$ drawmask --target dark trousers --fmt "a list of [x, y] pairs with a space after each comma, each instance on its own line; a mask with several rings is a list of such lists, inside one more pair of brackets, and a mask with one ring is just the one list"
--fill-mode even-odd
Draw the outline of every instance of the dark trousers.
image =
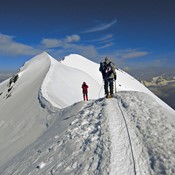
[[108, 95], [109, 95], [109, 91], [110, 89], [110, 94], [113, 95], [113, 79], [104, 79], [104, 86], [105, 94]]
[[84, 101], [88, 101], [88, 91], [84, 89], [83, 90], [83, 97]]
[[84, 101], [88, 101], [88, 94], [87, 93], [83, 93], [83, 95]]

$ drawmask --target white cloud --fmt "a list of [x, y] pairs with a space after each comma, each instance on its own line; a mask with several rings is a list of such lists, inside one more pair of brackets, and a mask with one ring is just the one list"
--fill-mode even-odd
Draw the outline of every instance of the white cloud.
[[89, 45], [85, 46], [84, 45], [76, 44], [76, 42], [80, 40], [80, 36], [75, 34], [75, 35], [68, 36], [62, 39], [46, 38], [42, 39], [40, 43], [36, 46], [36, 49], [31, 46], [16, 42], [12, 36], [6, 35], [0, 33], [0, 54], [2, 54], [10, 56], [14, 56], [35, 55], [44, 51], [48, 51], [48, 52], [58, 56], [59, 57], [67, 54], [76, 53], [84, 55], [84, 56], [93, 57], [98, 55], [96, 49], [93, 45]]
[[58, 39], [52, 39], [44, 38], [43, 40], [42, 38], [41, 44], [44, 45], [45, 48], [49, 48], [60, 47], [62, 45], [62, 41]]
[[74, 35], [68, 36], [67, 37], [63, 39], [59, 39], [47, 38], [42, 39], [41, 43], [44, 47], [45, 48], [50, 48], [63, 47], [67, 44], [76, 42], [80, 40], [80, 36], [75, 34]]
[[[80, 40], [80, 36], [75, 34], [76, 35], [66, 36], [66, 37], [62, 39], [50, 38], [46, 38], [42, 39], [40, 43], [35, 48], [31, 46], [14, 41], [14, 37], [6, 35], [0, 33], [0, 52], [1, 54], [5, 54], [10, 56], [27, 55], [35, 55], [45, 50], [52, 54], [57, 56], [58, 57], [66, 56], [67, 54], [76, 53], [85, 56], [89, 58], [98, 58], [104, 56], [97, 52], [101, 49], [107, 48], [113, 45], [114, 43], [109, 40], [114, 38], [112, 34], [110, 34], [102, 37], [98, 39], [95, 41], [100, 42], [101, 46], [97, 48], [95, 45], [83, 45], [79, 43], [75, 43]], [[144, 56], [149, 54], [149, 53], [145, 51], [141, 51], [138, 49], [126, 49], [124, 50], [117, 50], [113, 52], [112, 51], [106, 55], [120, 62], [125, 62], [129, 59], [132, 59]], [[103, 43], [104, 45], [101, 44]]]
[[5, 35], [0, 33], [0, 50], [1, 54], [16, 56], [19, 55], [34, 55], [40, 53], [41, 51], [30, 46], [14, 41], [13, 37], [11, 36]]
[[84, 33], [88, 33], [102, 31], [107, 29], [114, 25], [117, 21], [118, 20], [113, 20], [112, 22], [105, 24], [101, 24], [97, 26], [91, 28], [83, 32]]
[[124, 59], [128, 59], [140, 57], [145, 56], [149, 54], [149, 52], [144, 51], [130, 50], [125, 53], [123, 53], [122, 58]]
[[66, 43], [69, 43], [76, 42], [80, 40], [80, 36], [75, 34], [71, 36], [67, 36], [65, 40]]
[[98, 49], [102, 49], [110, 47], [114, 44], [111, 42], [112, 43], [108, 43], [102, 46], [97, 48]]
[[41, 44], [46, 48], [52, 48], [57, 47], [61, 47], [63, 43], [61, 40], [48, 38], [45, 38], [41, 40]]
[[[151, 53], [144, 51], [140, 51], [137, 49], [125, 49], [123, 50], [119, 50], [111, 51], [105, 54], [106, 55], [101, 55], [101, 57], [105, 58], [107, 56], [113, 61], [115, 62], [117, 66], [121, 66], [124, 67], [128, 65], [129, 65], [129, 67], [131, 66], [129, 61], [128, 63], [129, 58], [130, 59], [138, 59], [143, 56], [145, 56]], [[137, 64], [138, 66], [138, 63]], [[135, 64], [134, 65], [135, 67]]]
[[128, 59], [132, 59], [148, 55], [149, 54], [150, 54], [149, 52], [145, 51], [140, 51], [137, 49], [126, 49], [124, 50], [118, 50], [113, 53], [112, 52], [113, 57], [115, 57], [119, 59], [127, 60]]
[[76, 53], [87, 57], [90, 58], [96, 57], [98, 55], [97, 51], [95, 47], [91, 45], [86, 46], [73, 44], [67, 44], [63, 46], [65, 47], [56, 51], [53, 52], [57, 55], [67, 56], [65, 55], [69, 54]]
[[113, 35], [111, 34], [107, 34], [109, 35], [103, 36], [103, 37], [91, 40], [87, 41], [90, 42], [103, 42], [101, 43], [109, 42], [113, 40]]
[[52, 39], [46, 38], [42, 39], [41, 43], [44, 48], [48, 51], [49, 48], [49, 53], [51, 53], [56, 56], [63, 57], [61, 56], [66, 56], [68, 54], [75, 53], [80, 54], [84, 56], [90, 57], [94, 57], [98, 55], [97, 52], [96, 48], [92, 45], [86, 45], [76, 44], [76, 42], [80, 40], [80, 36], [75, 34], [75, 35], [68, 36], [62, 39]]

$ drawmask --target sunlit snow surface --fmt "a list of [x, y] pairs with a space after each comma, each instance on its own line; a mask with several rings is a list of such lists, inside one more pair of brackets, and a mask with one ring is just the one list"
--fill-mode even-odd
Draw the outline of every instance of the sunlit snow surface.
[[[135, 79], [121, 70], [117, 70], [117, 92], [114, 98], [110, 99], [103, 98], [104, 94], [101, 74], [98, 70], [99, 64], [93, 62], [81, 56], [73, 54], [67, 57], [59, 63], [45, 52], [29, 61], [19, 72], [19, 78], [13, 85], [12, 91], [8, 92], [8, 80], [0, 84], [0, 143], [4, 146], [0, 146], [0, 158], [1, 162], [0, 167], [0, 174], [5, 175], [13, 174], [14, 175], [54, 175], [58, 174], [63, 175], [74, 175], [78, 174], [83, 175], [104, 175], [108, 174], [113, 175], [158, 175], [173, 175], [175, 172], [175, 154], [174, 149], [175, 141], [174, 137], [175, 131], [174, 121], [175, 113], [171, 108], [159, 99]], [[87, 103], [82, 101], [81, 83], [85, 80], [89, 86], [89, 95], [90, 99]], [[7, 98], [8, 93], [12, 94]]]

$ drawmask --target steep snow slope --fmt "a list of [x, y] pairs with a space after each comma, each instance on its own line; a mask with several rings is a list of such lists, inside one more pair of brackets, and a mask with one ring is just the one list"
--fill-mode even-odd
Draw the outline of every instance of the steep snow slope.
[[84, 81], [88, 82], [89, 88], [89, 99], [95, 99], [99, 98], [99, 94], [101, 87], [96, 80], [90, 76], [86, 73], [78, 69], [72, 68], [60, 63], [50, 56], [49, 55], [51, 62], [51, 66], [47, 75], [43, 83], [41, 88], [41, 92], [44, 98], [48, 101], [54, 106], [58, 108], [64, 108], [69, 106], [75, 103], [76, 102], [82, 101], [82, 99], [83, 99], [81, 86]]
[[[83, 57], [76, 55], [71, 55], [60, 62], [57, 61], [46, 53], [37, 56], [24, 65], [18, 74], [19, 78], [9, 86], [10, 79], [0, 84], [0, 122], [0, 157], [1, 161], [0, 174], [4, 175], [11, 174], [15, 175], [44, 174], [99, 174], [122, 175], [150, 175], [173, 175], [175, 171], [174, 138], [175, 130], [175, 126], [167, 120], [168, 118], [175, 119], [175, 112], [136, 80], [121, 70], [117, 71], [118, 76], [117, 87], [118, 91], [116, 96], [112, 99], [98, 98], [103, 96], [102, 77], [98, 70], [99, 65], [90, 61]], [[87, 102], [81, 102], [82, 98], [81, 85], [84, 80], [89, 84], [89, 95], [91, 100]]]
[[28, 62], [23, 66], [15, 76], [17, 80], [14, 82], [10, 83], [12, 80], [12, 78], [7, 80], [0, 84], [0, 145], [0, 165], [5, 161], [11, 158], [20, 151], [27, 146], [37, 139], [43, 132], [46, 128], [45, 124], [47, 115], [49, 115], [47, 111], [42, 108], [38, 100], [38, 94], [43, 80], [50, 66], [50, 60], [48, 59], [48, 55], [44, 53], [44, 54], [39, 55]]
[[115, 98], [111, 99], [100, 99], [87, 102], [81, 102], [64, 109], [60, 112], [56, 113], [58, 120], [33, 144], [4, 165], [0, 170], [0, 174], [5, 175], [9, 173], [15, 175], [25, 175], [32, 174], [39, 175], [48, 174], [57, 175], [55, 174], [73, 175], [78, 174], [82, 175], [87, 174], [92, 174], [104, 175], [108, 174], [113, 175], [158, 175], [174, 175], [175, 155], [173, 148], [175, 141], [172, 136], [175, 134], [175, 127], [170, 123], [166, 121], [169, 114], [151, 97], [146, 94], [139, 92], [119, 92]]
[[89, 75], [95, 79], [93, 80], [96, 80], [101, 86], [102, 82], [102, 76], [100, 72], [99, 71], [99, 64], [96, 63], [80, 55], [74, 54], [73, 54], [66, 56], [63, 60], [59, 61], [63, 64], [77, 69], [87, 73]]
[[[116, 70], [117, 74], [117, 76], [116, 87], [117, 91], [135, 91], [144, 92], [154, 97], [158, 103], [169, 111], [171, 111], [172, 116], [173, 115], [175, 111], [169, 106], [160, 99], [155, 95], [148, 89], [138, 81], [134, 78], [125, 72], [119, 69], [120, 70]], [[76, 54], [72, 54], [70, 55], [65, 57], [64, 60], [61, 61], [61, 63], [83, 71], [90, 75], [92, 77], [102, 86], [103, 86], [103, 83], [101, 75], [99, 71], [99, 64], [93, 62], [89, 60], [82, 56]], [[103, 96], [104, 92], [102, 87], [102, 89], [103, 93], [101, 93], [99, 94]], [[169, 117], [170, 120], [175, 120], [171, 117]]]
[[43, 132], [49, 124], [49, 119], [53, 117], [51, 117], [50, 112], [54, 112], [54, 107], [62, 108], [70, 105], [74, 103], [82, 100], [82, 93], [81, 86], [83, 81], [86, 80], [90, 83], [90, 90], [89, 98], [98, 98], [100, 89], [101, 88], [97, 82], [92, 78], [88, 74], [74, 68], [69, 67], [62, 64], [57, 61], [45, 52], [44, 52], [27, 62], [12, 78], [7, 80], [0, 84], [0, 155], [0, 165], [12, 157], [24, 148], [30, 144], [38, 138]]

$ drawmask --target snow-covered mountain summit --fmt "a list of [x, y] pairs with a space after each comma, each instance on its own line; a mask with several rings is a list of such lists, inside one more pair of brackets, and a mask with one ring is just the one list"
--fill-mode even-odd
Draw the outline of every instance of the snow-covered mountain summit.
[[[59, 62], [57, 61], [49, 55], [48, 56], [51, 61], [51, 65], [46, 77], [42, 85], [41, 90], [44, 96], [52, 105], [56, 107], [63, 108], [71, 105], [77, 102], [82, 100], [81, 85], [84, 81], [87, 82], [90, 87], [89, 90], [89, 99], [97, 99], [104, 96], [103, 86], [103, 82], [101, 74], [99, 70], [99, 64], [93, 62], [82, 56], [76, 54], [72, 54], [67, 56]], [[175, 111], [162, 101], [144, 86], [139, 82], [131, 76], [125, 72], [119, 69], [120, 70], [116, 70], [117, 74], [116, 91], [135, 91], [144, 92], [152, 96], [164, 107], [173, 112]], [[42, 57], [42, 55], [39, 56]], [[48, 53], [43, 53], [46, 54]]]
[[[144, 175], [155, 174], [166, 175], [175, 173], [175, 158], [174, 147], [175, 141], [173, 136], [175, 132], [174, 119], [175, 121], [175, 111], [162, 101], [134, 78], [121, 70], [117, 70], [116, 96], [112, 99], [107, 99], [103, 98], [104, 94], [102, 77], [99, 71], [99, 64], [95, 63], [79, 55], [71, 54], [59, 62], [45, 52], [28, 61], [13, 77], [0, 84], [0, 174], [4, 175], [11, 174], [15, 175], [42, 174], [99, 174], [124, 175], [146, 174]], [[82, 101], [81, 83], [85, 81], [89, 86], [89, 97], [90, 101], [86, 102]]]
[[[99, 71], [99, 64], [93, 62], [79, 55], [75, 54], [72, 54], [68, 56], [64, 58], [65, 59], [61, 61], [62, 64], [75, 68], [87, 73], [89, 75], [97, 81], [102, 89], [103, 90], [99, 89], [100, 93], [96, 92], [101, 95], [99, 95], [99, 97], [103, 97], [104, 96], [103, 85], [102, 77]], [[134, 78], [125, 72], [119, 69], [118, 70], [116, 69], [117, 74], [116, 89], [118, 91], [136, 91], [143, 92], [149, 95], [150, 95], [162, 106], [173, 113], [174, 113], [174, 110], [171, 108], [161, 100], [147, 88]], [[102, 61], [104, 61], [103, 59]], [[93, 99], [95, 99], [94, 97]]]

